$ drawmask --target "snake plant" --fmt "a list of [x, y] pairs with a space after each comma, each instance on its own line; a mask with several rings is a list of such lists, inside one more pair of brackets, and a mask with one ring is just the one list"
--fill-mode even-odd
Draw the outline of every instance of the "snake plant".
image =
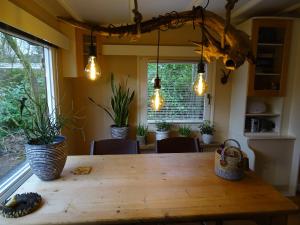
[[130, 103], [133, 101], [134, 96], [135, 92], [133, 90], [132, 93], [128, 87], [127, 89], [127, 79], [125, 85], [122, 86], [119, 82], [118, 87], [115, 83], [114, 76], [115, 75], [111, 74], [111, 84], [112, 94], [113, 94], [111, 98], [111, 106], [113, 113], [106, 107], [101, 105], [97, 103], [91, 98], [89, 96], [89, 100], [96, 105], [105, 111], [114, 122], [115, 127], [123, 127], [128, 126], [129, 108]]

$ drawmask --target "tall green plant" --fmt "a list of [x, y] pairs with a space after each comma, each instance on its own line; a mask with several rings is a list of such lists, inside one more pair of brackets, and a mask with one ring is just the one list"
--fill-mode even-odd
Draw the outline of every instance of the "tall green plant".
[[113, 113], [112, 114], [108, 108], [97, 103], [90, 97], [88, 97], [89, 100], [97, 106], [104, 110], [114, 122], [114, 126], [121, 127], [128, 126], [129, 110], [130, 103], [133, 101], [134, 96], [135, 92], [133, 90], [132, 93], [128, 87], [127, 89], [127, 79], [125, 85], [123, 86], [119, 83], [117, 86], [115, 83], [114, 76], [115, 75], [111, 74], [111, 84], [112, 94], [113, 94], [111, 98], [111, 107], [113, 111]]
[[[60, 131], [63, 127], [65, 123], [65, 120], [62, 115], [60, 115], [55, 112], [49, 112], [48, 105], [46, 101], [38, 101], [34, 99], [28, 94], [26, 99], [25, 97], [20, 100], [20, 111], [21, 117], [20, 122], [20, 126], [23, 130], [28, 140], [28, 144], [40, 145], [44, 145], [53, 143], [55, 139], [60, 133]], [[30, 117], [30, 120], [23, 120], [23, 113]], [[27, 101], [35, 107], [32, 108], [27, 106]]]

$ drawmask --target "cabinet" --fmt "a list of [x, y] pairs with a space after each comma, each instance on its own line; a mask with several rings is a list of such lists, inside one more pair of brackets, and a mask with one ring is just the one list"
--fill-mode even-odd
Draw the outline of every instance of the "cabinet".
[[[89, 54], [90, 38], [90, 32], [81, 29], [75, 28], [69, 25], [61, 23], [61, 28], [62, 32], [68, 37], [70, 45], [68, 50], [62, 50], [62, 72], [64, 77], [72, 77], [70, 78], [80, 77], [84, 76], [84, 69], [88, 59]], [[99, 35], [93, 34], [93, 42], [96, 46], [97, 56], [98, 64], [101, 53], [101, 39]]]
[[256, 57], [256, 64], [250, 65], [249, 70], [248, 96], [284, 96], [286, 87], [287, 71], [288, 58], [290, 45], [291, 33], [291, 26], [292, 22], [290, 20], [270, 19], [254, 19], [252, 22], [252, 44], [254, 53]]

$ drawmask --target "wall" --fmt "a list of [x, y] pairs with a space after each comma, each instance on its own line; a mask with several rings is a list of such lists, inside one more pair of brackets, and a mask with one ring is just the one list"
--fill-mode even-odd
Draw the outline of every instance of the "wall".
[[[109, 105], [110, 96], [111, 92], [110, 87], [110, 73], [114, 72], [117, 80], [124, 80], [129, 74], [129, 87], [135, 90], [138, 90], [138, 57], [132, 56], [106, 56], [101, 58], [101, 64], [103, 76], [99, 81], [91, 82], [83, 77], [71, 78], [66, 78], [62, 77], [62, 69], [64, 66], [61, 62], [61, 51], [58, 52], [58, 77], [60, 106], [63, 113], [73, 117], [75, 113], [79, 118], [77, 128], [84, 127], [83, 133], [76, 129], [64, 129], [63, 134], [67, 136], [69, 154], [88, 154], [90, 141], [94, 139], [110, 138], [110, 131], [109, 127], [112, 123], [109, 117], [101, 110], [90, 103], [87, 99], [88, 96], [93, 97], [96, 101], [105, 105]], [[222, 141], [227, 137], [229, 114], [230, 96], [231, 84], [221, 85], [219, 81], [221, 73], [219, 64], [215, 64], [213, 78], [216, 81], [214, 85], [215, 94], [213, 94], [214, 109], [214, 121], [216, 128], [216, 141]], [[161, 32], [161, 45], [172, 45], [193, 46], [191, 40], [198, 41], [201, 39], [199, 28], [194, 31], [192, 26], [185, 26], [179, 29]], [[60, 31], [57, 20], [31, 0], [25, 2], [18, 0], [10, 0], [15, 4], [43, 22]], [[133, 42], [130, 37], [121, 38], [102, 38], [103, 44], [138, 44], [157, 45], [157, 32], [153, 32], [148, 34], [144, 34], [138, 42]], [[137, 100], [135, 99], [131, 108], [131, 115], [129, 123], [134, 127], [137, 122]], [[136, 132], [132, 128], [130, 136], [134, 138]], [[64, 29], [60, 29], [63, 33]]]
[[[110, 84], [110, 73], [113, 72], [118, 80], [125, 80], [129, 74], [129, 87], [135, 90], [139, 88], [138, 60], [138, 56], [103, 56], [101, 59], [102, 77], [97, 82], [92, 82], [83, 77], [79, 77], [72, 80], [73, 88], [73, 99], [76, 110], [82, 110], [83, 114], [86, 119], [83, 124], [85, 132], [85, 141], [78, 133], [76, 136], [76, 148], [71, 152], [74, 154], [88, 154], [89, 150], [89, 144], [91, 140], [96, 139], [110, 138], [110, 126], [112, 122], [105, 112], [89, 102], [88, 97], [94, 98], [96, 102], [104, 105], [109, 106], [111, 93]], [[214, 108], [214, 121], [216, 128], [216, 141], [223, 141], [227, 136], [229, 116], [230, 94], [231, 87], [230, 82], [226, 85], [220, 85], [221, 67], [218, 63], [215, 63], [214, 74], [213, 74], [215, 94], [213, 94]], [[161, 32], [161, 45], [192, 45], [191, 40], [200, 41], [199, 30], [194, 31], [191, 26], [185, 26], [177, 30], [172, 30], [165, 32]], [[142, 35], [142, 38], [137, 42], [131, 42], [129, 38], [120, 39], [118, 38], [103, 38], [102, 44], [141, 44], [156, 45], [157, 39], [157, 32], [153, 32], [148, 34]], [[138, 110], [137, 99], [136, 97], [130, 110], [130, 126], [134, 129], [131, 129], [130, 138], [135, 138], [135, 127], [138, 122]], [[196, 60], [200, 60], [197, 56]]]
[[296, 137], [294, 148], [292, 163], [291, 173], [290, 177], [291, 187], [292, 190], [295, 190], [297, 185], [297, 179], [299, 184], [300, 179], [298, 179], [299, 170], [300, 146], [300, 117], [299, 119], [300, 111], [300, 88], [300, 45], [298, 44], [300, 37], [300, 20], [296, 18], [293, 22], [293, 30], [289, 60], [289, 69], [288, 73], [289, 75], [287, 85], [288, 85], [287, 92], [287, 97], [285, 102], [283, 124], [283, 129], [286, 134]]

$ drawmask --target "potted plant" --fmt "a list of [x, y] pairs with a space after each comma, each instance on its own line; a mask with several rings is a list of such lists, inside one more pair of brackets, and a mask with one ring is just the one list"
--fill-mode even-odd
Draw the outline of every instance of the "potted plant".
[[140, 145], [144, 145], [146, 144], [146, 140], [148, 132], [148, 127], [144, 125], [139, 124], [137, 128], [137, 133], [136, 137], [138, 142], [139, 142]]
[[191, 131], [190, 127], [186, 126], [179, 127], [179, 131], [178, 129], [179, 135], [181, 137], [190, 137], [191, 135]]
[[[56, 112], [50, 112], [46, 100], [41, 98], [33, 99], [28, 93], [28, 98], [22, 98], [20, 107], [21, 115], [20, 123], [19, 124], [23, 131], [27, 139], [27, 144], [25, 145], [26, 157], [33, 173], [43, 180], [47, 181], [59, 178], [66, 162], [67, 154], [65, 147], [65, 137], [61, 136], [60, 132], [65, 123], [65, 119], [54, 110]], [[25, 114], [29, 120], [22, 119]]]
[[215, 131], [214, 127], [209, 120], [205, 120], [200, 126], [199, 129], [200, 127], [200, 132], [202, 136], [202, 140], [205, 144], [209, 144], [212, 143], [213, 139], [213, 135]]
[[133, 100], [135, 92], [133, 90], [132, 93], [128, 87], [127, 89], [127, 80], [124, 86], [120, 84], [117, 86], [115, 85], [114, 76], [115, 75], [111, 74], [111, 84], [112, 94], [113, 94], [111, 98], [111, 107], [113, 112], [112, 114], [108, 108], [96, 103], [93, 99], [89, 97], [89, 100], [97, 106], [104, 110], [114, 122], [114, 123], [111, 127], [111, 134], [112, 138], [122, 139], [126, 139], [128, 135], [128, 129], [129, 107], [131, 103]]
[[156, 140], [160, 140], [168, 138], [169, 136], [171, 125], [170, 123], [164, 122], [160, 122], [156, 124], [156, 129], [157, 127], [156, 134]]

